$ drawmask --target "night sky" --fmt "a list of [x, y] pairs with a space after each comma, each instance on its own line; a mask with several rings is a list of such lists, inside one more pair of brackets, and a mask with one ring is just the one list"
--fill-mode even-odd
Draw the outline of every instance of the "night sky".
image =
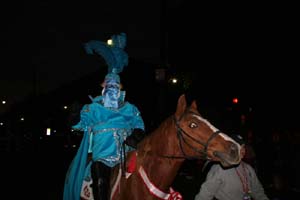
[[[189, 98], [197, 100], [199, 112], [219, 129], [226, 132], [233, 127], [235, 134], [241, 124], [240, 117], [242, 111], [254, 121], [249, 120], [256, 136], [272, 136], [270, 132], [278, 128], [288, 131], [294, 129], [299, 131], [300, 96], [299, 91], [299, 6], [294, 3], [251, 1], [239, 2], [168, 0], [111, 0], [67, 1], [39, 0], [24, 1], [1, 1], [0, 12], [1, 69], [0, 76], [0, 100], [7, 100], [7, 105], [0, 104], [0, 117], [2, 121], [2, 112], [13, 103], [31, 97], [30, 101], [16, 105], [8, 115], [11, 124], [3, 126], [1, 130], [7, 130], [9, 140], [16, 143], [12, 150], [25, 152], [25, 156], [7, 156], [9, 161], [4, 160], [4, 174], [13, 174], [16, 178], [4, 179], [4, 190], [13, 195], [17, 194], [35, 196], [39, 193], [47, 192], [49, 198], [53, 195], [61, 196], [61, 190], [68, 163], [64, 154], [58, 153], [59, 160], [54, 153], [65, 147], [66, 141], [53, 137], [40, 140], [41, 132], [49, 124], [58, 130], [54, 136], [67, 133], [73, 119], [78, 121], [79, 106], [72, 120], [65, 116], [69, 113], [61, 108], [64, 98], [77, 103], [82, 99], [86, 102], [90, 100], [85, 93], [98, 88], [94, 85], [90, 87], [86, 84], [93, 83], [95, 75], [103, 65], [103, 60], [97, 64], [98, 57], [87, 55], [83, 48], [83, 44], [90, 40], [106, 41], [111, 35], [123, 32], [127, 33], [127, 43], [126, 50], [134, 65], [128, 67], [121, 80], [126, 82], [126, 99], [140, 108], [148, 130], [155, 127], [170, 111], [174, 111], [179, 93], [174, 86], [162, 87], [150, 78], [154, 74], [150, 67], [167, 69], [168, 73], [189, 77], [190, 84], [186, 92]], [[300, 178], [294, 172], [299, 166], [296, 146], [299, 142], [295, 134], [295, 141], [292, 152], [281, 157], [290, 161], [295, 160], [294, 164], [286, 162], [296, 184]], [[272, 159], [272, 144], [266, 140], [259, 140], [261, 145], [257, 152], [263, 164]], [[26, 184], [21, 184], [23, 192], [16, 193], [14, 186], [20, 180], [26, 180]], [[240, 101], [238, 105], [232, 105], [232, 97], [238, 97]], [[270, 173], [273, 169], [262, 165], [262, 172]], [[19, 120], [20, 114], [25, 115], [25, 123]], [[19, 137], [24, 141], [19, 147], [17, 143]], [[99, 82], [103, 80], [104, 74], [99, 74]], [[138, 66], [148, 68], [144, 70], [136, 70]], [[34, 150], [34, 154], [27, 154], [26, 150]], [[35, 148], [42, 150], [41, 156]], [[48, 157], [43, 151], [51, 152]], [[60, 186], [56, 180], [60, 176]], [[145, 86], [146, 81], [153, 84]], [[87, 81], [85, 85], [79, 81]], [[58, 173], [54, 177], [52, 171]], [[133, 76], [135, 70], [139, 73]], [[33, 163], [29, 161], [32, 156]], [[19, 136], [14, 139], [13, 135]]]
[[204, 3], [198, 5], [191, 3], [179, 7], [170, 14], [169, 20], [175, 22], [171, 25], [169, 48], [172, 49], [170, 58], [171, 62], [184, 70], [197, 71], [194, 88], [200, 98], [210, 97], [215, 102], [229, 95], [237, 96], [255, 110], [259, 110], [261, 123], [267, 122], [274, 126], [284, 121], [287, 126], [297, 126], [297, 116], [300, 110], [298, 103], [300, 99], [297, 94], [299, 89], [299, 80], [298, 73], [299, 59], [297, 53], [297, 49], [299, 45], [299, 31], [297, 27], [299, 23], [294, 5], [273, 3], [253, 3], [229, 4], [216, 4], [208, 5]]
[[89, 65], [87, 56], [83, 49], [83, 43], [92, 40], [99, 40], [106, 41], [111, 35], [123, 32], [127, 33], [127, 51], [129, 56], [146, 62], [159, 63], [160, 49], [160, 1], [147, 2], [133, 1], [127, 2], [116, 0], [111, 1], [65, 2], [47, 1], [13, 2], [6, 2], [1, 4], [1, 55], [2, 67], [0, 88], [2, 97], [14, 100], [21, 99], [32, 92], [44, 93], [99, 69], [99, 66]]
[[65, 3], [45, 0], [16, 3], [12, 2], [2, 3], [1, 8], [1, 62], [0, 89], [2, 98], [17, 100], [33, 93], [44, 93], [97, 70], [98, 66], [86, 63], [88, 57], [83, 50], [82, 44], [90, 39], [106, 40], [113, 34], [125, 31], [128, 35], [127, 51], [130, 57], [157, 65], [168, 66], [173, 70], [182, 73], [188, 72], [193, 74], [193, 86], [194, 94], [200, 98], [207, 97], [214, 100], [228, 96], [239, 96], [250, 105], [263, 110], [265, 114], [274, 116], [278, 113], [278, 119], [282, 118], [286, 119], [299, 112], [297, 104], [299, 99], [297, 96], [298, 84], [297, 68], [299, 64], [296, 51], [299, 45], [297, 37], [299, 33], [297, 26], [299, 22], [296, 17], [295, 6], [278, 4], [245, 4], [236, 5], [224, 4], [218, 4], [208, 5], [182, 1], [153, 1], [149, 2], [133, 1], [97, 1]]

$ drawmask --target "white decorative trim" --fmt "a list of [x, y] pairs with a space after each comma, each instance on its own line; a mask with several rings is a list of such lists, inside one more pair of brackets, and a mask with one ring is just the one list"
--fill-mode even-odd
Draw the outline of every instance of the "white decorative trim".
[[125, 175], [126, 179], [127, 179], [133, 174], [131, 173], [130, 173], [126, 172]]
[[145, 184], [150, 192], [157, 197], [161, 199], [163, 199], [168, 200], [170, 196], [170, 194], [166, 193], [165, 193], [156, 187], [149, 179], [147, 175], [142, 166], [140, 166], [139, 171], [139, 173]]

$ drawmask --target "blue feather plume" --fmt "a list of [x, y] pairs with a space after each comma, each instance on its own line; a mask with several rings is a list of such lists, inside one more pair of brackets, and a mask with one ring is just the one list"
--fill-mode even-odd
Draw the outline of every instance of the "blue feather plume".
[[122, 34], [112, 36], [112, 45], [108, 45], [107, 43], [100, 41], [94, 40], [88, 41], [90, 42], [85, 43], [84, 47], [87, 53], [88, 54], [92, 54], [96, 53], [104, 58], [105, 61], [108, 66], [108, 73], [111, 73], [118, 74], [123, 71], [124, 67], [128, 65], [128, 56], [124, 49], [126, 45], [126, 34], [124, 33], [120, 33]]

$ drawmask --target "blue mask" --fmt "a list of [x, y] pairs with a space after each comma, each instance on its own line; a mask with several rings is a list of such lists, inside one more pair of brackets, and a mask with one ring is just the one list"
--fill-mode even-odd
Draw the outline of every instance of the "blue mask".
[[104, 88], [102, 93], [104, 101], [104, 107], [114, 108], [118, 108], [118, 100], [120, 96], [120, 88], [119, 84], [106, 84], [106, 86]]

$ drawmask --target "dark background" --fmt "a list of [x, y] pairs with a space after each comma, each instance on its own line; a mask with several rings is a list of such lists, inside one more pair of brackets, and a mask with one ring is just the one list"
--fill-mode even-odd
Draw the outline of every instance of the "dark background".
[[[83, 43], [93, 39], [100, 40], [107, 40], [113, 33], [126, 32], [128, 36], [127, 52], [131, 58], [146, 63], [152, 64], [151, 68], [167, 68], [169, 73], [175, 73], [179, 74], [190, 73], [194, 92], [203, 99], [220, 99], [219, 104], [224, 96], [239, 96], [261, 110], [265, 109], [267, 113], [281, 113], [286, 118], [298, 112], [297, 81], [297, 67], [299, 63], [295, 51], [299, 43], [295, 7], [289, 4], [275, 3], [243, 3], [239, 4], [217, 3], [197, 3], [181, 1], [153, 1], [148, 3], [136, 1], [126, 2], [115, 0], [107, 2], [91, 1], [87, 3], [44, 1], [21, 2], [17, 4], [13, 2], [5, 2], [1, 7], [1, 44], [2, 66], [0, 90], [2, 98], [7, 99], [8, 104], [16, 102], [31, 96], [43, 94], [75, 81], [103, 67], [93, 58], [85, 54], [82, 47]], [[145, 67], [140, 66], [140, 71]], [[133, 77], [143, 76], [138, 74]], [[101, 81], [101, 73], [98, 80]]]
[[[8, 104], [0, 105], [0, 119], [5, 124], [1, 128], [1, 154], [5, 164], [1, 167], [1, 177], [5, 177], [1, 191], [8, 193], [13, 198], [19, 196], [34, 197], [47, 196], [43, 199], [60, 199], [66, 170], [75, 152], [80, 140], [80, 135], [70, 135], [70, 128], [78, 119], [78, 114], [82, 105], [90, 102], [88, 95], [97, 96], [101, 91], [100, 85], [107, 70], [103, 59], [99, 56], [89, 56], [83, 50], [83, 43], [92, 40], [106, 41], [111, 35], [126, 32], [128, 39], [126, 50], [130, 58], [129, 63], [121, 75], [127, 100], [137, 105], [142, 114], [149, 132], [153, 129], [167, 116], [174, 112], [179, 94], [186, 93], [189, 102], [196, 100], [201, 114], [219, 128], [227, 132], [241, 132], [247, 129], [253, 130], [257, 139], [256, 148], [260, 163], [260, 176], [266, 185], [270, 184], [268, 169], [272, 168], [272, 145], [271, 141], [273, 131], [279, 131], [285, 136], [292, 135], [293, 142], [285, 143], [293, 149], [292, 153], [286, 149], [279, 151], [291, 160], [284, 160], [290, 164], [289, 172], [300, 166], [296, 158], [299, 141], [298, 115], [299, 111], [298, 82], [298, 72], [299, 60], [296, 53], [299, 45], [298, 19], [295, 5], [272, 2], [268, 3], [257, 2], [235, 3], [203, 3], [194, 1], [170, 0], [145, 2], [137, 1], [117, 1], [60, 2], [44, 0], [39, 1], [1, 2], [1, 29], [1, 48], [0, 98], [6, 100]], [[45, 137], [45, 129], [49, 126], [58, 131], [51, 137]], [[165, 72], [164, 80], [157, 79], [159, 68]], [[179, 178], [179, 182], [195, 186], [194, 182]], [[174, 77], [178, 78], [178, 84], [174, 85], [169, 81]], [[239, 98], [239, 104], [231, 103], [234, 96]], [[192, 195], [196, 190], [188, 192], [184, 186], [183, 193]], [[241, 115], [246, 116], [246, 124], [241, 123]], [[68, 105], [69, 110], [64, 110], [63, 105]], [[298, 177], [294, 175], [291, 184]], [[21, 122], [20, 117], [25, 117], [25, 121]]]

